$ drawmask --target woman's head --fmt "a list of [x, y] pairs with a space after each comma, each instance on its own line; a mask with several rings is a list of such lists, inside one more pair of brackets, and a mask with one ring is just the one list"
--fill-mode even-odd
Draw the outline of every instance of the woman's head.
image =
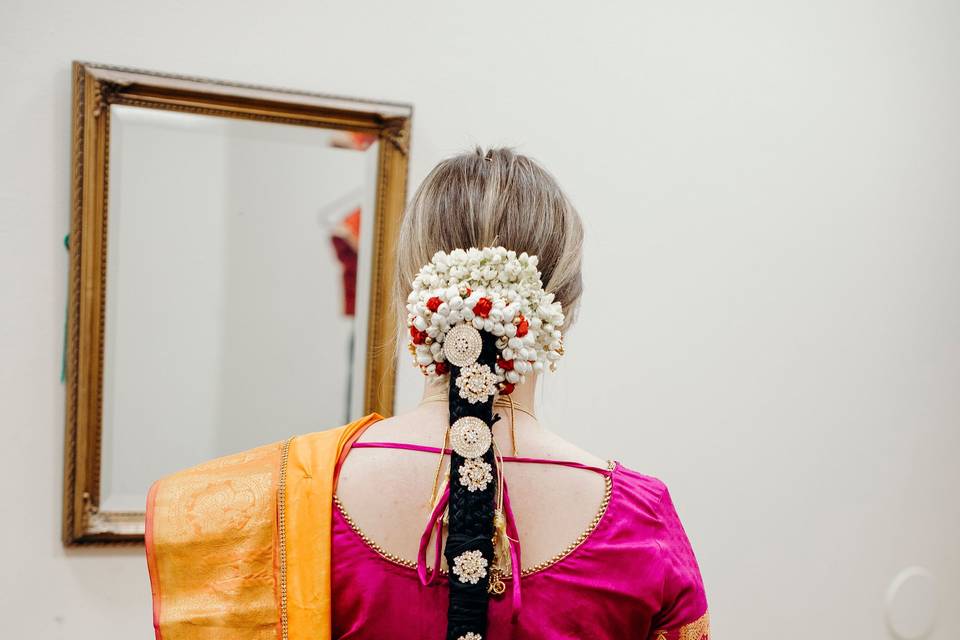
[[537, 256], [545, 290], [552, 293], [563, 306], [567, 324], [571, 323], [582, 291], [581, 268], [583, 231], [580, 217], [551, 175], [533, 160], [508, 148], [492, 149], [486, 152], [479, 148], [441, 161], [422, 182], [408, 208], [401, 227], [398, 245], [398, 276], [396, 298], [401, 305], [405, 302], [412, 280], [437, 251], [449, 252], [457, 248], [504, 246], [508, 249]]

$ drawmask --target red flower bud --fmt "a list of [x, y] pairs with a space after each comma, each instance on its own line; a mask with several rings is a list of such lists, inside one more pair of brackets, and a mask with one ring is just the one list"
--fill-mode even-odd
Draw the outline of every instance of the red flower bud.
[[427, 337], [427, 333], [424, 331], [420, 331], [416, 329], [413, 325], [410, 330], [411, 336], [413, 343], [419, 345], [424, 343]]
[[441, 304], [441, 301], [439, 297], [431, 297], [427, 302], [426, 306], [430, 311], [435, 313], [438, 309]]
[[521, 337], [525, 336], [528, 332], [529, 328], [529, 323], [521, 314], [520, 321], [517, 326], [516, 335], [517, 337]]
[[487, 318], [493, 306], [492, 301], [487, 298], [480, 298], [473, 308], [473, 312], [478, 316], [483, 318]]
[[512, 393], [515, 389], [515, 385], [509, 382], [505, 382], [500, 385], [499, 395], [508, 395]]
[[443, 375], [449, 372], [449, 368], [446, 362], [438, 362], [435, 366], [435, 371], [437, 375]]
[[514, 364], [513, 360], [506, 360], [502, 358], [498, 358], [497, 363], [498, 366], [505, 371], [509, 371], [514, 369]]

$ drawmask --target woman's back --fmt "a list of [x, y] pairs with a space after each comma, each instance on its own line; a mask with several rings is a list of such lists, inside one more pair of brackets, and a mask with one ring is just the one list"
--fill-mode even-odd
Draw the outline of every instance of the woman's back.
[[[531, 416], [515, 411], [515, 429], [510, 428], [509, 410], [497, 409], [504, 418], [494, 425], [494, 441], [504, 457], [503, 472], [511, 514], [516, 521], [523, 577], [518, 590], [509, 576], [504, 594], [490, 598], [487, 638], [697, 638], [697, 627], [705, 624], [706, 604], [695, 560], [664, 486], [657, 480], [593, 456], [540, 427]], [[433, 487], [440, 461], [439, 447], [448, 423], [445, 404], [424, 404], [408, 414], [372, 425], [362, 436], [344, 463], [339, 478], [333, 525], [334, 638], [443, 638], [446, 629], [448, 593], [445, 562], [435, 580], [425, 586], [417, 571], [417, 562], [428, 579], [435, 563], [435, 530], [430, 527]], [[450, 457], [444, 455], [441, 467], [445, 469]], [[515, 439], [519, 456], [512, 456]]]
[[[374, 414], [338, 429], [312, 434], [202, 465], [151, 488], [148, 549], [158, 622], [166, 601], [169, 627], [195, 629], [215, 620], [226, 628], [258, 629], [269, 635], [347, 639], [448, 640], [651, 638], [655, 640], [703, 640], [709, 636], [706, 602], [697, 564], [666, 488], [658, 481], [583, 451], [541, 427], [531, 410], [539, 377], [556, 369], [582, 292], [580, 218], [553, 178], [535, 162], [508, 149], [478, 151], [442, 161], [421, 184], [403, 219], [397, 249], [397, 291], [412, 361], [424, 376], [424, 399], [413, 411], [385, 420]], [[202, 526], [185, 527], [182, 513], [213, 492], [214, 516]], [[182, 566], [190, 566], [188, 585], [179, 581]], [[221, 577], [207, 584], [202, 568]]]
[[[384, 548], [403, 557], [415, 559], [422, 533], [433, 507], [431, 499], [438, 463], [438, 454], [383, 448], [362, 448], [352, 452], [343, 464], [338, 483], [338, 496], [356, 522]], [[532, 464], [508, 464], [503, 471], [521, 535], [525, 566], [532, 566], [553, 556], [578, 537], [596, 515], [604, 495], [605, 482], [598, 474], [561, 466]], [[371, 426], [360, 438], [360, 442], [398, 442], [439, 448], [449, 425], [445, 404], [429, 403], [401, 416], [387, 419]], [[525, 414], [515, 411], [515, 431], [519, 456], [572, 461], [603, 468], [607, 467], [607, 461], [587, 453], [539, 426], [537, 422]], [[507, 410], [497, 409], [503, 417], [493, 428], [495, 442], [505, 456], [513, 453]], [[442, 464], [445, 470], [450, 461], [447, 456]], [[541, 522], [550, 522], [550, 527], [536, 526]]]

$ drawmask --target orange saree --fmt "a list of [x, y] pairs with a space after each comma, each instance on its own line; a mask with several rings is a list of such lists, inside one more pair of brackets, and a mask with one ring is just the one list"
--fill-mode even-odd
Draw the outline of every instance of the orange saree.
[[148, 495], [146, 523], [146, 553], [153, 597], [153, 620], [157, 640], [330, 640], [330, 522], [336, 471], [346, 450], [365, 428], [382, 418], [375, 413], [345, 426], [302, 436], [213, 460], [155, 482]]

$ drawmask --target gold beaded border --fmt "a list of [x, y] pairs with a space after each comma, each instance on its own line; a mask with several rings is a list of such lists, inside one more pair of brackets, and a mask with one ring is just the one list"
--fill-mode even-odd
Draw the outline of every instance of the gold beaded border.
[[290, 437], [283, 443], [281, 453], [280, 473], [277, 499], [278, 506], [279, 570], [281, 640], [288, 640], [287, 591], [286, 535], [286, 501], [287, 475], [289, 455], [289, 449], [295, 437]]
[[[616, 468], [616, 461], [610, 460], [607, 464], [608, 469], [611, 473], [604, 475], [605, 487], [604, 495], [597, 512], [586, 529], [580, 534], [576, 540], [554, 556], [529, 568], [522, 570], [521, 577], [525, 577], [545, 569], [561, 561], [572, 553], [587, 540], [600, 524], [607, 510], [612, 496], [613, 482], [612, 471]], [[415, 570], [417, 567], [416, 563], [400, 556], [389, 552], [367, 535], [349, 514], [340, 500], [338, 496], [334, 495], [333, 500], [339, 512], [353, 532], [371, 549], [383, 558], [396, 565]], [[503, 576], [504, 580], [513, 577], [511, 573]], [[440, 569], [442, 575], [448, 575], [448, 570]]]
[[578, 547], [582, 545], [599, 525], [607, 510], [612, 496], [613, 480], [612, 472], [616, 465], [615, 461], [608, 461], [608, 469], [611, 473], [604, 475], [605, 485], [605, 492], [598, 511], [588, 527], [578, 538], [561, 552], [549, 559], [521, 571], [521, 576], [524, 577], [545, 569], [561, 561], [575, 551]]
[[[348, 525], [361, 539], [365, 544], [383, 558], [395, 564], [412, 569], [416, 569], [416, 563], [405, 559], [400, 556], [388, 552], [365, 533], [347, 512], [344, 507], [338, 496], [334, 495], [333, 499], [336, 506], [342, 516]], [[447, 570], [441, 570], [445, 575]]]

